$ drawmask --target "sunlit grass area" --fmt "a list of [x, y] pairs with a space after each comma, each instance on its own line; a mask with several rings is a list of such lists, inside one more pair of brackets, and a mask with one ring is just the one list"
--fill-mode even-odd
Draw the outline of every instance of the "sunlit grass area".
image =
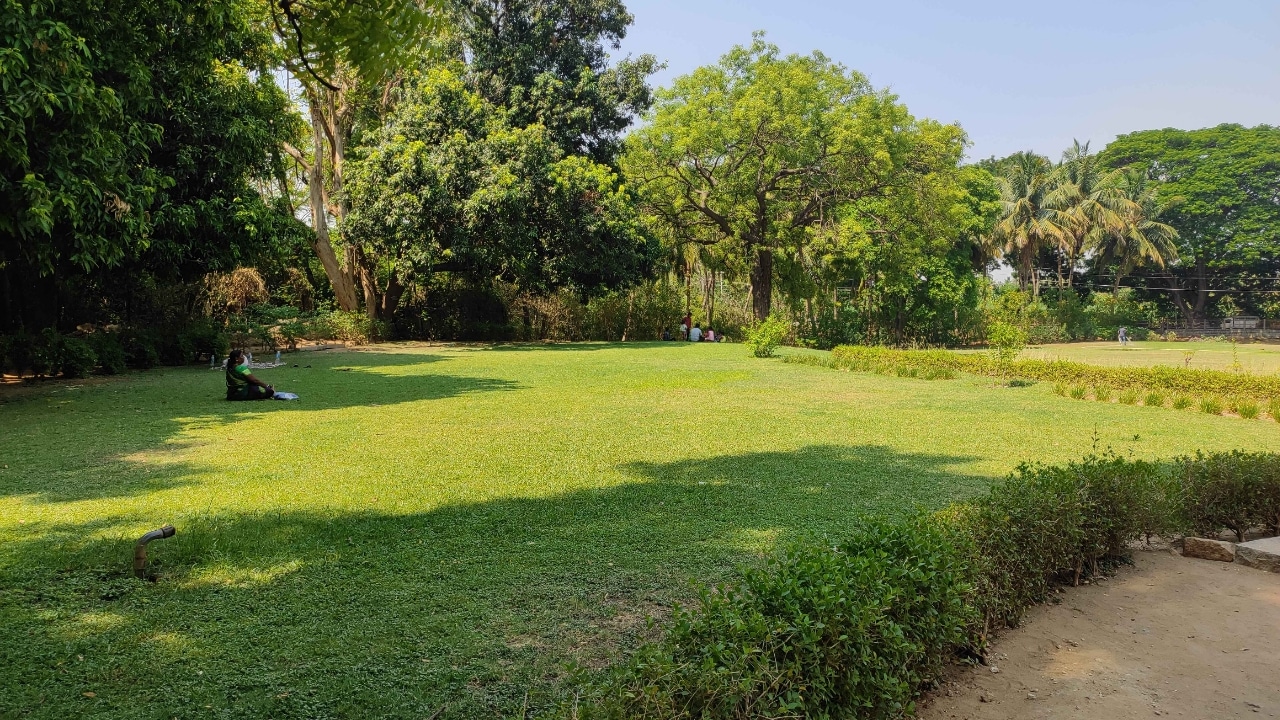
[[1160, 365], [1219, 370], [1241, 370], [1260, 374], [1280, 372], [1280, 344], [1239, 342], [1234, 345], [1228, 341], [1152, 341], [1140, 342], [1134, 341], [1123, 347], [1117, 342], [1095, 342], [1055, 344], [1031, 347], [1025, 350], [1021, 357], [1049, 360], [1058, 359], [1102, 365], [1119, 365], [1146, 366]]
[[[928, 381], [845, 372], [747, 357], [740, 344], [631, 343], [485, 347], [404, 345], [293, 354], [287, 366], [258, 374], [303, 398], [300, 402], [226, 403], [220, 373], [202, 369], [160, 370], [122, 378], [2, 389], [0, 413], [0, 717], [356, 717], [509, 717], [554, 702], [572, 663], [597, 668], [643, 639], [646, 615], [663, 618], [672, 603], [692, 596], [694, 583], [722, 580], [796, 536], [839, 536], [859, 515], [937, 506], [971, 495], [1024, 460], [1062, 461], [1108, 447], [1142, 457], [1165, 457], [1198, 449], [1273, 449], [1280, 435], [1277, 424], [1057, 397], [1047, 384], [994, 388], [988, 379]], [[136, 581], [129, 571], [132, 539], [169, 522], [179, 534], [150, 546], [155, 582]]]

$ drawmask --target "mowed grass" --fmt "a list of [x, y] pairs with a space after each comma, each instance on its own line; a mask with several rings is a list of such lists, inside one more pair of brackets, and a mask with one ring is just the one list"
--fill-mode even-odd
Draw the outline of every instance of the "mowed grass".
[[[1020, 357], [1047, 360], [1065, 360], [1097, 365], [1142, 366], [1161, 365], [1216, 370], [1234, 370], [1238, 361], [1240, 370], [1260, 374], [1280, 373], [1280, 344], [1250, 343], [1236, 343], [1234, 351], [1231, 342], [1191, 341], [1182, 342], [1148, 341], [1141, 342], [1133, 341], [1123, 347], [1117, 342], [1095, 342], [1052, 344], [1027, 348]], [[1192, 354], [1189, 364], [1185, 364], [1188, 351]]]
[[[1056, 397], [1048, 384], [996, 389], [984, 378], [926, 382], [748, 358], [740, 344], [637, 343], [491, 347], [400, 345], [290, 355], [290, 367], [258, 372], [301, 402], [226, 403], [220, 373], [198, 368], [154, 371], [122, 378], [4, 389], [0, 403], [0, 717], [229, 718], [514, 717], [550, 705], [568, 682], [568, 664], [599, 668], [652, 633], [644, 621], [693, 596], [695, 583], [727, 579], [795, 537], [841, 535], [860, 515], [938, 506], [972, 495], [1025, 460], [1064, 461], [1105, 446], [1143, 457], [1165, 457], [1198, 449], [1275, 449], [1278, 424]], [[177, 526], [177, 536], [150, 546], [157, 582], [135, 581], [129, 571], [132, 539], [165, 523]]]

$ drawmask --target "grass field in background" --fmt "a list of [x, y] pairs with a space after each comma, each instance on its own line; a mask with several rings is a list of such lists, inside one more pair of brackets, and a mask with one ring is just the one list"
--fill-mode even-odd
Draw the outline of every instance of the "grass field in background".
[[[1095, 446], [1156, 458], [1202, 449], [1274, 449], [1280, 434], [1277, 423], [1058, 398], [1047, 384], [993, 388], [989, 379], [925, 381], [750, 359], [740, 344], [631, 343], [496, 347], [397, 345], [288, 355], [289, 367], [258, 371], [259, 376], [303, 397], [299, 402], [226, 403], [221, 373], [198, 368], [157, 370], [121, 378], [0, 389], [0, 717], [225, 718], [513, 717], [553, 701], [570, 662], [598, 668], [649, 633], [643, 620], [694, 594], [694, 583], [724, 580], [793, 537], [841, 534], [859, 515], [938, 506], [976, 493], [1021, 462], [1076, 459]], [[150, 546], [158, 583], [136, 581], [128, 571], [133, 538], [169, 522], [179, 534]]]
[[1186, 353], [1192, 353], [1189, 365], [1192, 369], [1231, 370], [1237, 361], [1242, 371], [1263, 374], [1280, 372], [1280, 344], [1252, 343], [1237, 343], [1235, 347], [1228, 341], [1157, 341], [1133, 342], [1123, 347], [1116, 341], [1042, 345], [1027, 348], [1020, 357], [1031, 359], [1054, 360], [1058, 359], [1100, 365], [1154, 366], [1159, 365], [1185, 367]]

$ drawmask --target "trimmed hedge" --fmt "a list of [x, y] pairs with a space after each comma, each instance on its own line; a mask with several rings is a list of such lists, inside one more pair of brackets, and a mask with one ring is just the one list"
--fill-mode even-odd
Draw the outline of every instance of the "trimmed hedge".
[[[1172, 393], [1250, 397], [1264, 399], [1280, 397], [1280, 375], [1264, 375], [1164, 366], [1142, 367], [1110, 367], [1058, 360], [1020, 359], [1008, 364], [1007, 375], [1021, 378], [1090, 386], [1106, 386], [1114, 389], [1157, 390]], [[992, 377], [1001, 377], [1001, 369], [993, 358], [984, 353], [960, 353], [944, 350], [901, 350], [879, 347], [839, 346], [831, 351], [831, 366], [841, 369], [862, 369], [880, 365], [885, 366], [915, 367], [921, 369], [939, 368]]]
[[745, 571], [740, 582], [703, 590], [692, 609], [677, 608], [664, 638], [644, 645], [593, 683], [561, 715], [579, 718], [899, 718], [912, 715], [916, 698], [939, 678], [945, 665], [957, 656], [982, 657], [992, 632], [1018, 623], [1027, 608], [1046, 599], [1056, 586], [1099, 572], [1105, 561], [1121, 559], [1133, 540], [1195, 527], [1209, 534], [1232, 523], [1280, 523], [1280, 454], [1219, 453], [1179, 459], [1168, 466], [1107, 455], [1061, 466], [1025, 465], [976, 500], [933, 513], [918, 512], [900, 520], [865, 520], [839, 545], [809, 543], [791, 547], [758, 569]]

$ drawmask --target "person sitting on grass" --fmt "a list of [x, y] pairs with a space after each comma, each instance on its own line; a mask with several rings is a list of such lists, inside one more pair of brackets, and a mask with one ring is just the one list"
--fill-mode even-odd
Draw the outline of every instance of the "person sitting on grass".
[[689, 340], [693, 342], [698, 342], [702, 341], [703, 335], [702, 331], [699, 325], [694, 325], [692, 330], [690, 330], [689, 336]]
[[232, 349], [226, 363], [226, 370], [227, 400], [232, 401], [255, 400], [263, 400], [272, 398], [275, 394], [274, 388], [253, 376], [249, 371], [249, 365], [243, 351], [239, 349]]

